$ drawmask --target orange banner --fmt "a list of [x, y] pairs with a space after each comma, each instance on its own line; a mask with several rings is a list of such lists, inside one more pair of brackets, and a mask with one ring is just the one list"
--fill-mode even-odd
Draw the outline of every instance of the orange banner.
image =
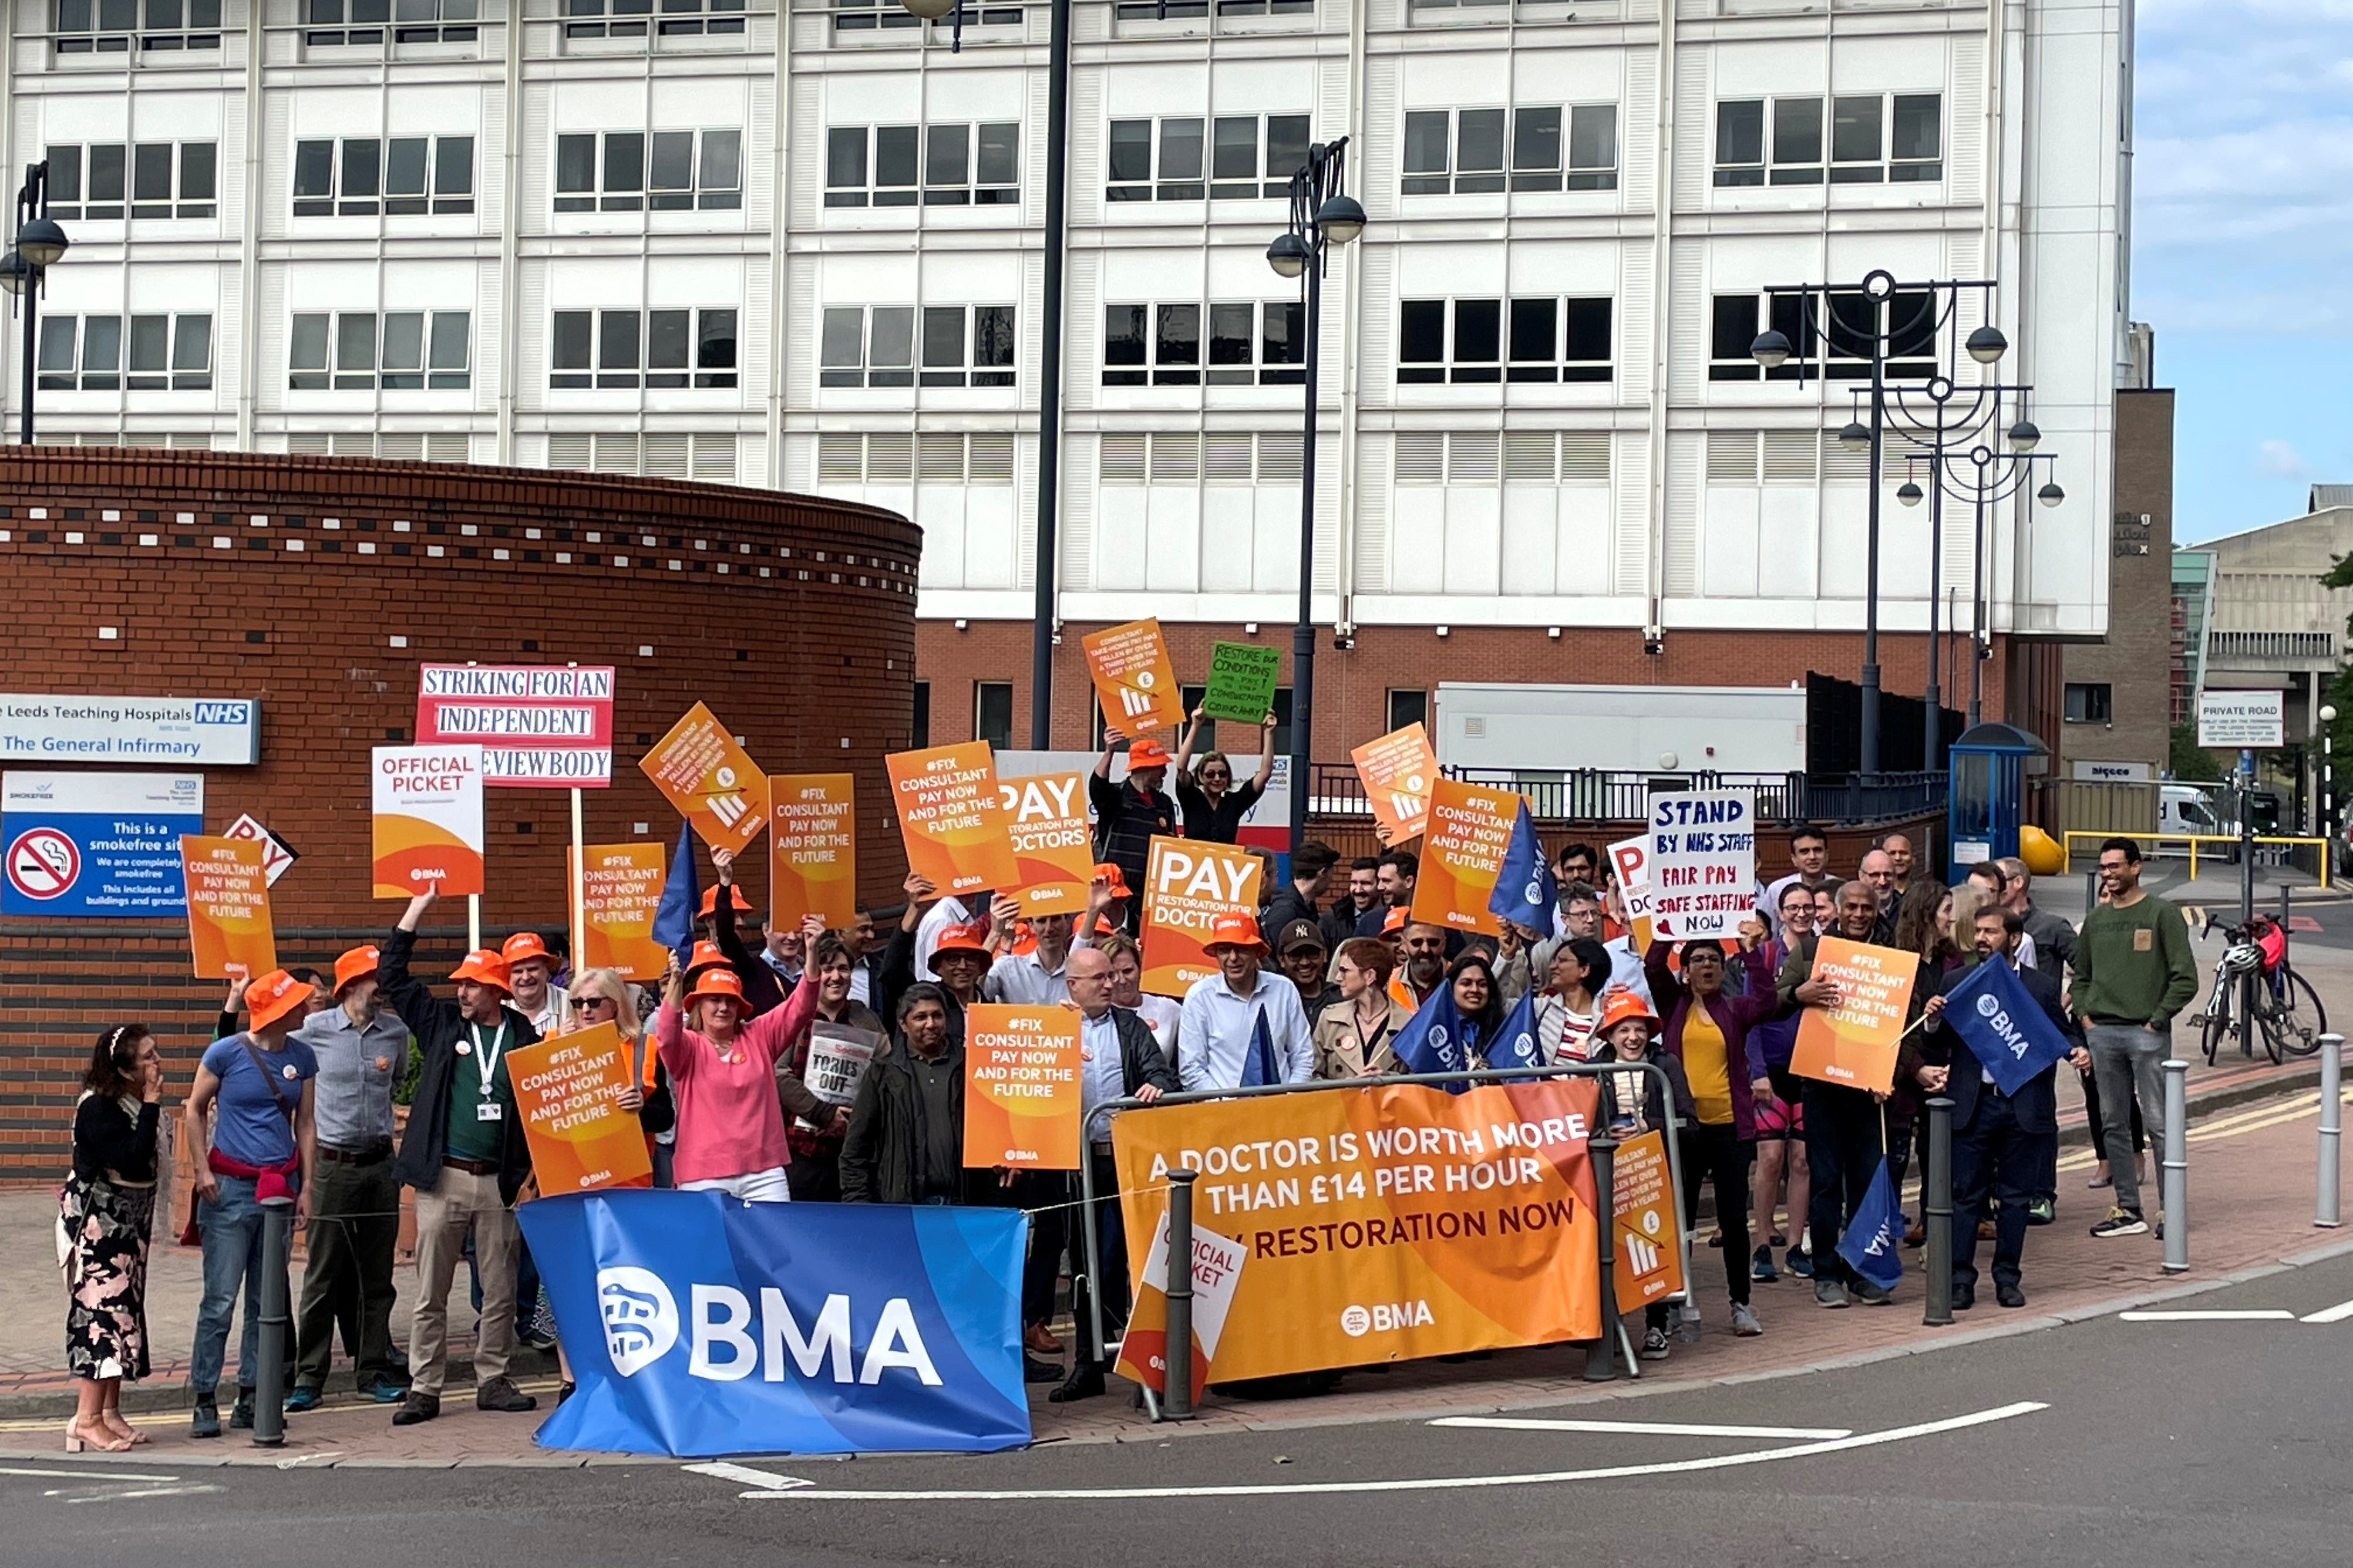
[[607, 1022], [513, 1049], [508, 1055], [510, 1079], [532, 1156], [533, 1174], [543, 1197], [621, 1186], [649, 1187], [652, 1184], [651, 1156], [638, 1115], [619, 1107], [615, 1098], [629, 1086], [632, 1074], [631, 1045]]
[[[1114, 1119], [1112, 1131], [1128, 1236], [1154, 1237], [1166, 1207], [1166, 1173], [1180, 1165], [1201, 1170], [1195, 1203], [1197, 1231], [1240, 1247], [1230, 1301], [1209, 1354], [1213, 1382], [1598, 1337], [1600, 1331], [1597, 1215], [1586, 1142], [1599, 1092], [1589, 1079], [1475, 1087], [1457, 1097], [1432, 1086], [1398, 1084], [1350, 1087], [1134, 1110]], [[1131, 1251], [1139, 1280], [1148, 1249]]]
[[889, 755], [885, 759], [910, 869], [929, 878], [938, 894], [957, 895], [982, 889], [1010, 889], [1019, 879], [988, 742], [978, 741]]
[[1672, 1199], [1672, 1182], [1662, 1131], [1654, 1129], [1622, 1142], [1616, 1152], [1612, 1169], [1615, 1228], [1614, 1289], [1621, 1313], [1630, 1313], [1674, 1295], [1683, 1288], [1680, 1225]]
[[772, 930], [797, 930], [806, 913], [818, 912], [830, 929], [845, 929], [856, 923], [857, 887], [854, 829], [854, 776], [847, 773], [775, 776], [769, 780], [772, 801]]
[[1000, 781], [999, 787], [1018, 872], [1016, 889], [1024, 917], [1082, 912], [1086, 905], [1093, 867], [1085, 774], [1073, 772]]
[[1155, 837], [1150, 841], [1141, 926], [1142, 990], [1180, 999], [1193, 984], [1219, 973], [1204, 950], [1217, 915], [1235, 911], [1256, 914], [1262, 863], [1251, 850], [1204, 841]]
[[1795, 1038], [1790, 1070], [1795, 1076], [1883, 1093], [1891, 1089], [1911, 994], [1918, 973], [1918, 959], [1910, 953], [1824, 935], [1818, 948], [1811, 977], [1836, 981], [1841, 999], [1837, 1008], [1806, 1007]]
[[1441, 777], [1434, 782], [1410, 913], [1412, 920], [1465, 932], [1500, 934], [1501, 921], [1488, 907], [1514, 832], [1522, 796], [1512, 792], [1461, 784]]
[[638, 766], [708, 845], [741, 853], [759, 834], [769, 815], [769, 782], [742, 746], [704, 704], [698, 702], [639, 762]]
[[1383, 843], [1393, 847], [1423, 832], [1430, 804], [1430, 790], [1440, 774], [1423, 724], [1416, 722], [1356, 748], [1351, 755], [1377, 823], [1377, 835]]
[[971, 1168], [1077, 1170], [1082, 1152], [1081, 1118], [1081, 1014], [1066, 1006], [1036, 1007], [983, 1004], [965, 1009], [965, 1164]]
[[1182, 696], [1158, 622], [1148, 618], [1083, 636], [1081, 642], [1109, 732], [1131, 738], [1159, 729], [1181, 725], [1185, 718]]
[[195, 978], [229, 979], [262, 974], [278, 968], [267, 878], [269, 846], [259, 840], [187, 835], [180, 838]]
[[582, 858], [573, 858], [574, 874], [580, 879], [581, 903], [586, 921], [578, 968], [610, 968], [630, 981], [654, 981], [664, 975], [670, 954], [651, 934], [665, 879], [665, 847], [657, 842], [585, 847]]

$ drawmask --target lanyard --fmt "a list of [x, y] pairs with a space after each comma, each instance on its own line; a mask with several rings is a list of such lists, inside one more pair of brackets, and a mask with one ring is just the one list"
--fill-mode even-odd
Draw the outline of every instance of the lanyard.
[[494, 1075], [501, 1057], [509, 1026], [502, 1020], [497, 1027], [489, 1045], [484, 1045], [479, 1025], [470, 1023], [469, 1027], [478, 1055], [480, 1099], [486, 1101], [493, 1100], [496, 1093]]

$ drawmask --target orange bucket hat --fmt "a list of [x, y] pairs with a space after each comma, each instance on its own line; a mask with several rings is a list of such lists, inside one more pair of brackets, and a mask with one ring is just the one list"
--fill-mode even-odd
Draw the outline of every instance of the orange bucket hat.
[[1131, 772], [1168, 766], [1171, 760], [1169, 754], [1159, 742], [1148, 738], [1133, 742], [1128, 752], [1128, 764]]
[[1124, 882], [1123, 871], [1116, 864], [1106, 862], [1094, 865], [1091, 877], [1105, 879], [1108, 883], [1107, 893], [1113, 898], [1128, 898], [1133, 896], [1131, 890]]
[[339, 997], [343, 990], [359, 978], [375, 973], [379, 968], [380, 953], [376, 947], [370, 945], [349, 950], [337, 959], [333, 971], [333, 991]]
[[936, 973], [939, 958], [955, 951], [971, 952], [986, 960], [993, 956], [986, 942], [992, 928], [986, 920], [966, 924], [951, 926], [944, 931], [929, 962]]
[[712, 997], [727, 997], [741, 1004], [744, 999], [741, 980], [731, 969], [722, 968], [700, 973], [685, 999], [689, 1007], [701, 999]]
[[1206, 952], [1222, 946], [1246, 948], [1264, 956], [1270, 951], [1262, 937], [1256, 918], [1238, 910], [1217, 915], [1214, 921], [1209, 940], [1203, 945]]
[[245, 995], [246, 1004], [252, 1026], [259, 1028], [272, 1024], [301, 1006], [311, 994], [312, 987], [309, 983], [297, 979], [283, 969], [274, 969], [249, 982]]
[[518, 962], [528, 960], [551, 961], [552, 954], [540, 936], [534, 932], [522, 931], [510, 936], [501, 948], [501, 955], [510, 966]]
[[693, 946], [687, 972], [690, 977], [710, 968], [727, 967], [729, 962], [715, 943], [706, 941], [698, 941]]
[[470, 952], [459, 967], [448, 977], [453, 981], [471, 981], [494, 986], [512, 994], [512, 984], [507, 963], [497, 951], [486, 949]]
[[1596, 1035], [1606, 1038], [1617, 1024], [1638, 1018], [1647, 1025], [1651, 1035], [1656, 1036], [1660, 1027], [1659, 1020], [1639, 993], [1628, 988], [1622, 988], [1613, 993], [1606, 1003], [1595, 1031]]

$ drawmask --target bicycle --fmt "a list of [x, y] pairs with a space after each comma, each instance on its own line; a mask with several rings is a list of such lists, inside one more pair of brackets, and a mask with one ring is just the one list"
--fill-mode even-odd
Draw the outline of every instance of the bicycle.
[[[2205, 1058], [2211, 1067], [2235, 1023], [2235, 1000], [2248, 976], [2259, 976], [2268, 982], [2252, 986], [2253, 1021], [2260, 1030], [2270, 1059], [2276, 1066], [2287, 1057], [2308, 1057], [2316, 1051], [2327, 1025], [2326, 1011], [2309, 983], [2294, 971], [2284, 947], [2274, 968], [2258, 938], [2278, 927], [2270, 917], [2258, 914], [2251, 926], [2224, 926], [2225, 949], [2215, 967], [2214, 984], [2200, 1019]], [[2252, 1043], [2242, 1042], [2242, 1054], [2253, 1057]]]

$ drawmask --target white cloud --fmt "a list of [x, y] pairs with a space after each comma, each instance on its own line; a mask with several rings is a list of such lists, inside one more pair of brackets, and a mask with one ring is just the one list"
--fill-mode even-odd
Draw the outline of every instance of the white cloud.
[[2258, 449], [2258, 469], [2264, 477], [2271, 479], [2306, 481], [2314, 477], [2315, 471], [2288, 441], [2274, 439], [2262, 442]]

